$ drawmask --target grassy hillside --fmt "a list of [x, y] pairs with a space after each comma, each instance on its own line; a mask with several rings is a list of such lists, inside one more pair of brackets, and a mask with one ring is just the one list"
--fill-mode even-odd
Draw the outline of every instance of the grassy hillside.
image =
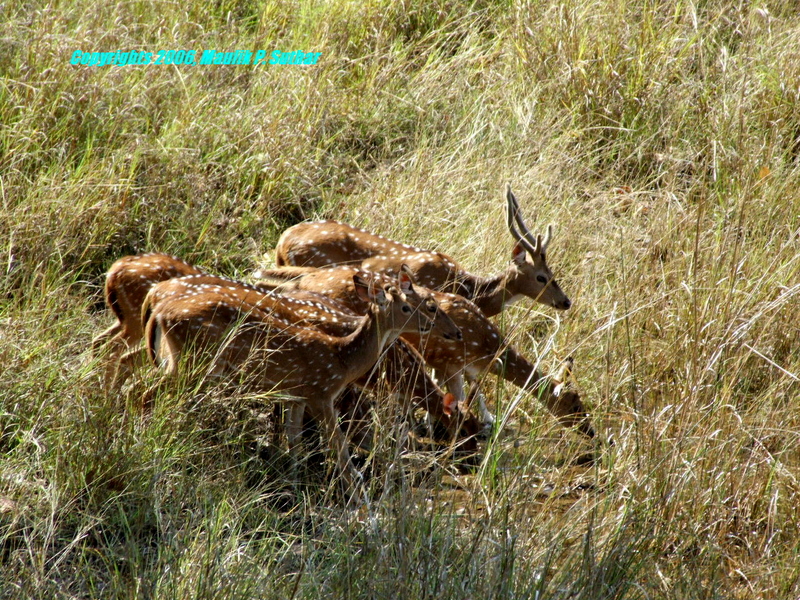
[[[221, 0], [207, 4], [126, 2], [102, 7], [69, 1], [5, 3], [0, 31], [0, 550], [0, 596], [11, 598], [791, 598], [800, 595], [800, 301], [800, 15], [783, 2], [585, 0], [501, 2], [268, 2]], [[510, 259], [512, 240], [505, 228], [501, 190], [510, 180], [531, 228], [557, 227], [547, 259], [574, 305], [566, 314], [521, 301], [496, 319], [513, 343], [547, 370], [569, 354], [576, 358], [575, 380], [600, 432], [617, 440], [593, 466], [575, 466], [590, 444], [561, 429], [533, 398], [488, 377], [483, 387], [500, 416], [510, 412], [508, 428], [483, 448], [481, 465], [468, 473], [429, 453], [397, 458], [391, 405], [378, 412], [384, 427], [372, 457], [372, 516], [345, 509], [325, 476], [296, 469], [289, 458], [264, 446], [266, 407], [208, 390], [183, 389], [162, 399], [149, 422], [125, 411], [137, 395], [104, 392], [88, 342], [113, 320], [102, 304], [103, 273], [117, 257], [150, 249], [174, 253], [215, 272], [241, 278], [265, 263], [282, 229], [305, 218], [334, 217], [410, 243], [447, 252], [476, 274], [497, 273]], [[322, 53], [315, 66], [86, 66], [69, 64], [73, 52], [145, 50], [302, 50]]]

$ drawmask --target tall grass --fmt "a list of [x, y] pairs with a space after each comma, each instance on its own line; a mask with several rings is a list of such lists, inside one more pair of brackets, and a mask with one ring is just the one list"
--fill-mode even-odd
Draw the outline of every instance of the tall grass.
[[[315, 3], [226, 1], [203, 5], [133, 2], [104, 7], [67, 1], [5, 6], [0, 36], [0, 451], [0, 596], [14, 598], [254, 598], [384, 597], [411, 598], [792, 598], [799, 594], [800, 394], [800, 245], [800, 18], [788, 3], [591, 1]], [[101, 307], [103, 272], [120, 255], [149, 250], [169, 251], [224, 275], [243, 276], [266, 261], [282, 228], [307, 217], [335, 218], [454, 256], [469, 270], [486, 274], [503, 268], [512, 251], [499, 192], [510, 180], [532, 229], [557, 226], [548, 259], [574, 305], [566, 315], [520, 301], [498, 319], [511, 341], [545, 368], [573, 354], [576, 381], [604, 439], [594, 465], [577, 465], [590, 446], [556, 424], [533, 398], [492, 379], [482, 382], [485, 393], [510, 426], [483, 446], [481, 465], [468, 469], [432, 452], [400, 453], [403, 434], [385, 397], [378, 397], [381, 428], [364, 460], [373, 502], [369, 513], [347, 509], [320, 456], [299, 463], [271, 442], [268, 403], [218, 390], [180, 388], [160, 397], [151, 420], [135, 417], [136, 390], [105, 392], [87, 345], [112, 318]], [[207, 49], [319, 50], [318, 66], [85, 67], [68, 64], [72, 51]]]

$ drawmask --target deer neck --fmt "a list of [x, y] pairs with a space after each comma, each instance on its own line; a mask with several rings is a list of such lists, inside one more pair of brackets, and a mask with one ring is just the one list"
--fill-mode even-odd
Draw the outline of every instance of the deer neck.
[[547, 398], [552, 392], [552, 384], [550, 380], [543, 377], [539, 371], [525, 358], [512, 347], [508, 347], [501, 353], [499, 361], [495, 361], [492, 370], [498, 375], [522, 389], [536, 393], [544, 393]]
[[368, 372], [377, 361], [383, 349], [398, 337], [399, 332], [388, 325], [387, 321], [373, 306], [353, 333], [343, 338], [338, 343], [338, 354], [341, 361], [347, 368], [348, 381], [354, 380]]
[[514, 290], [513, 281], [509, 270], [501, 274], [486, 278], [474, 278], [473, 283], [473, 291], [471, 299], [481, 310], [486, 317], [491, 317], [501, 313], [506, 305], [511, 303], [515, 298], [516, 294]]
[[[555, 416], [560, 419], [571, 413], [565, 413], [565, 408], [562, 404], [561, 400], [554, 392], [555, 388], [553, 380], [549, 377], [543, 377], [541, 373], [536, 370], [532, 364], [512, 348], [508, 347], [501, 355], [500, 361], [494, 361], [492, 371], [518, 386], [537, 395], [539, 401]], [[579, 430], [590, 437], [594, 436], [594, 430], [587, 419], [580, 419]]]

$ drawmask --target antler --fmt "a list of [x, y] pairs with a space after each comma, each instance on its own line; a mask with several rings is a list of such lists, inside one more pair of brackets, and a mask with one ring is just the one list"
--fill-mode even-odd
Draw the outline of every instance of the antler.
[[[552, 235], [552, 225], [548, 225], [546, 233], [543, 240], [541, 235], [533, 236], [525, 224], [520, 214], [520, 208], [517, 200], [511, 190], [510, 182], [506, 184], [507, 216], [507, 221], [509, 229], [513, 237], [531, 254], [544, 254], [551, 239]], [[515, 221], [523, 233], [521, 235], [514, 226]]]

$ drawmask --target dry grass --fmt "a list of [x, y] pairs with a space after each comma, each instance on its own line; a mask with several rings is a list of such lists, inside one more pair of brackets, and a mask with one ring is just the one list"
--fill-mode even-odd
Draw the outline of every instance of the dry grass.
[[[21, 598], [482, 597], [515, 598], [786, 598], [798, 596], [800, 384], [800, 167], [800, 18], [783, 2], [640, 3], [627, 1], [367, 3], [337, 1], [319, 4], [227, 2], [187, 9], [179, 4], [130, 2], [102, 9], [69, 2], [5, 7], [0, 40], [0, 408], [0, 596]], [[346, 510], [316, 465], [298, 471], [287, 457], [264, 444], [264, 415], [253, 400], [188, 388], [163, 398], [151, 422], [123, 416], [127, 398], [103, 392], [87, 344], [111, 319], [100, 307], [102, 274], [115, 258], [140, 250], [169, 250], [219, 273], [243, 277], [267, 256], [283, 227], [306, 217], [334, 217], [402, 240], [448, 252], [475, 273], [499, 271], [511, 253], [499, 192], [511, 180], [531, 226], [557, 225], [548, 259], [575, 305], [566, 315], [520, 302], [498, 320], [514, 343], [545, 366], [573, 354], [577, 380], [599, 429], [617, 441], [593, 467], [571, 464], [588, 446], [553, 423], [530, 396], [521, 398], [508, 431], [486, 447], [481, 465], [468, 475], [427, 454], [397, 457], [391, 415], [371, 457], [374, 519]], [[317, 67], [75, 67], [68, 63], [73, 50], [213, 49], [320, 50]], [[484, 387], [501, 414], [518, 399], [518, 390], [489, 380]]]

